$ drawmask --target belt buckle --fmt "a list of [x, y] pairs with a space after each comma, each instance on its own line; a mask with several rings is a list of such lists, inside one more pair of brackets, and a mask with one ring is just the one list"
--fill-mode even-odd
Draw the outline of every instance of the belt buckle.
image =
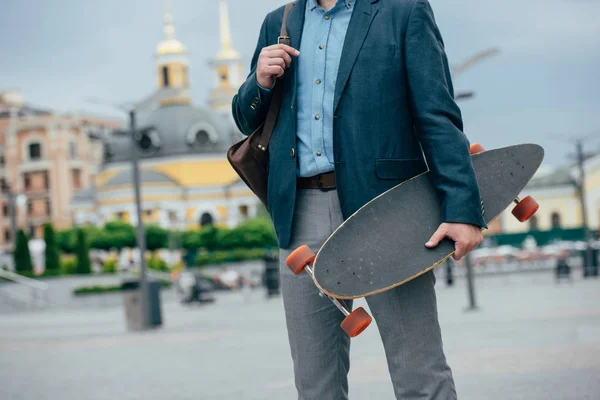
[[321, 178], [321, 174], [320, 174], [316, 176], [317, 182], [317, 186], [319, 190], [323, 192], [327, 192], [333, 189], [328, 188], [324, 188], [322, 185]]

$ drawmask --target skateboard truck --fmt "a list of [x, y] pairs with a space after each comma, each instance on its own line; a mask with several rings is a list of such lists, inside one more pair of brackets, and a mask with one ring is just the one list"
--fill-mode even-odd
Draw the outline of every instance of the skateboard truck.
[[[522, 199], [517, 197], [513, 200], [516, 205], [512, 210], [512, 214], [521, 222], [525, 222], [529, 220], [537, 211], [539, 209], [539, 205], [535, 199], [532, 196], [528, 196]], [[470, 147], [470, 154], [473, 155], [481, 153], [485, 151], [482, 145], [478, 143], [473, 143]]]
[[[366, 329], [372, 321], [372, 317], [366, 312], [362, 306], [352, 311], [348, 310], [343, 303], [336, 298], [327, 295], [319, 289], [319, 295], [322, 297], [327, 297], [346, 317], [342, 322], [340, 326], [350, 337], [356, 337]], [[312, 250], [307, 245], [303, 245], [292, 252], [286, 259], [286, 264], [295, 275], [300, 275], [304, 270], [314, 281], [314, 275], [312, 267], [313, 262], [316, 256]]]

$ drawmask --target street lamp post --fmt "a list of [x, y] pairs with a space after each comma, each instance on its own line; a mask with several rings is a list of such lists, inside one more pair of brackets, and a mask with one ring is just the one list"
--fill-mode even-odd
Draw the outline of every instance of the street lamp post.
[[136, 210], [137, 219], [136, 234], [137, 242], [140, 253], [140, 291], [141, 299], [140, 303], [142, 320], [141, 329], [149, 329], [153, 327], [150, 305], [150, 293], [147, 275], [147, 271], [145, 255], [146, 250], [145, 229], [142, 217], [141, 190], [141, 183], [139, 167], [139, 158], [137, 150], [136, 136], [137, 132], [136, 119], [136, 112], [135, 105], [129, 107], [122, 105], [95, 99], [88, 99], [92, 103], [99, 104], [111, 107], [128, 113], [129, 119], [129, 131], [124, 133], [130, 136], [132, 146], [131, 157]]
[[583, 261], [584, 277], [589, 276], [588, 269], [592, 267], [592, 259], [591, 236], [588, 224], [586, 201], [585, 182], [585, 169], [584, 167], [585, 157], [583, 149], [583, 141], [579, 139], [576, 143], [577, 151], [577, 159], [579, 171], [579, 180], [576, 185], [578, 192], [580, 203], [582, 220], [582, 224], [584, 229], [584, 238], [586, 245]]
[[136, 117], [135, 110], [129, 110], [130, 135], [132, 142], [132, 149], [131, 153], [133, 178], [135, 197], [137, 221], [137, 225], [136, 229], [137, 235], [137, 241], [140, 253], [140, 287], [142, 300], [141, 302], [143, 323], [142, 324], [143, 329], [148, 329], [151, 325], [151, 319], [148, 298], [149, 300], [149, 289], [147, 277], [146, 263], [145, 254], [146, 250], [145, 229], [142, 218], [141, 191], [140, 186], [139, 159], [136, 144]]

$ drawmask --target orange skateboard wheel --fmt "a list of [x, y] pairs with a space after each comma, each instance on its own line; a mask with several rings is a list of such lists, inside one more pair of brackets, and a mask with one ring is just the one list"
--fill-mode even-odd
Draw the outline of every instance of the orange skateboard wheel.
[[356, 337], [361, 333], [369, 326], [372, 321], [372, 317], [366, 312], [364, 308], [360, 307], [350, 313], [342, 322], [340, 326], [350, 337]]
[[531, 197], [532, 196], [528, 196], [523, 199], [519, 201], [519, 203], [513, 208], [512, 213], [520, 222], [525, 222], [529, 220], [537, 211], [539, 209], [539, 205], [536, 200]]
[[470, 147], [470, 154], [472, 155], [484, 152], [485, 150], [481, 144], [477, 143], [473, 143]]
[[302, 245], [296, 249], [288, 256], [286, 260], [286, 264], [291, 271], [296, 275], [298, 275], [304, 270], [305, 266], [312, 263], [316, 256], [312, 250], [306, 245]]

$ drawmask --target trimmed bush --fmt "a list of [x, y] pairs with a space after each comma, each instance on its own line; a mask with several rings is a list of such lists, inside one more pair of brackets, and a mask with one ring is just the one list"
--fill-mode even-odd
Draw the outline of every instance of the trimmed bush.
[[51, 270], [52, 271], [60, 271], [60, 258], [58, 245], [56, 240], [56, 236], [52, 224], [45, 224], [43, 228], [44, 230], [44, 238], [46, 246], [45, 249], [45, 274], [52, 274]]
[[164, 248], [168, 248], [168, 242], [169, 236], [168, 231], [158, 226], [150, 225], [146, 227], [145, 233], [146, 243], [146, 247], [148, 251], [153, 251], [158, 250]]
[[33, 268], [29, 249], [28, 244], [29, 241], [25, 233], [22, 229], [19, 229], [17, 236], [16, 246], [13, 257], [14, 257], [14, 263], [16, 272], [21, 274], [26, 273], [33, 274]]
[[166, 262], [159, 257], [157, 256], [152, 256], [147, 260], [147, 264], [148, 268], [153, 270], [165, 272], [169, 272], [170, 270]]
[[73, 275], [77, 273], [77, 260], [75, 259], [63, 259], [60, 264], [60, 269], [62, 274], [65, 275]]
[[74, 254], [76, 247], [76, 231], [73, 229], [66, 229], [68, 230], [63, 230], [56, 233], [57, 244], [59, 248], [60, 252], [67, 254]]
[[108, 259], [104, 262], [103, 267], [103, 273], [110, 274], [116, 273], [117, 271], [117, 260], [112, 259]]
[[[84, 286], [73, 289], [73, 295], [78, 296], [82, 295], [110, 293], [119, 292], [123, 291], [123, 283], [118, 285], [100, 285]], [[172, 282], [168, 281], [159, 281], [162, 288], [167, 288], [172, 286]]]
[[219, 251], [200, 254], [196, 259], [196, 266], [219, 265], [224, 263], [237, 262], [248, 260], [258, 260], [262, 259], [266, 256], [267, 252], [266, 250], [261, 248], [251, 249], [243, 249], [235, 249], [231, 251]]
[[89, 247], [85, 231], [83, 229], [79, 229], [77, 233], [77, 247], [76, 251], [77, 261], [77, 274], [91, 274], [91, 263], [89, 255]]

